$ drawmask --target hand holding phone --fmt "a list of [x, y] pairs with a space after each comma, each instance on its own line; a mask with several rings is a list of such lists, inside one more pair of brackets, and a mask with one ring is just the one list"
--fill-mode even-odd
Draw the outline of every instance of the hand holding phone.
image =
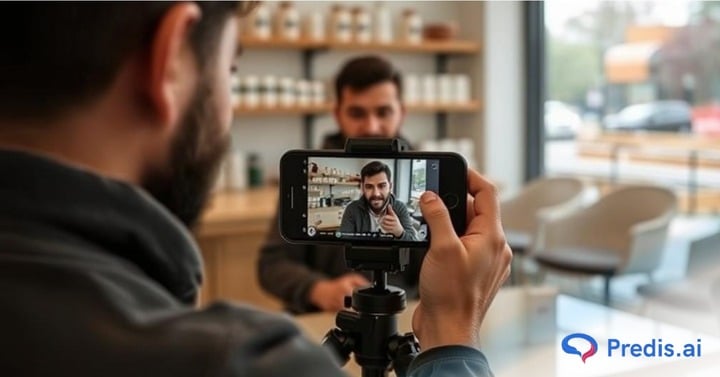
[[413, 329], [423, 350], [446, 345], [465, 345], [477, 347], [478, 330], [487, 311], [499, 288], [509, 275], [512, 252], [506, 242], [499, 215], [499, 204], [494, 186], [475, 171], [469, 170], [468, 177], [470, 198], [467, 203], [468, 225], [467, 231], [460, 238], [455, 234], [447, 208], [435, 193], [427, 192], [421, 198], [421, 208], [430, 228], [434, 235], [421, 269], [419, 287], [421, 300], [413, 316]]

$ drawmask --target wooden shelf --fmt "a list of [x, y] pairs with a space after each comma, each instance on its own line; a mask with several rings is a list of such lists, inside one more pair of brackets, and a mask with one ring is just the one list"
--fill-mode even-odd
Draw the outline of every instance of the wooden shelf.
[[406, 105], [407, 110], [412, 113], [415, 112], [421, 113], [436, 112], [461, 113], [474, 112], [481, 110], [482, 107], [479, 101], [472, 101], [465, 104], [442, 104], [428, 105], [420, 104]]
[[477, 43], [470, 41], [452, 40], [448, 41], [426, 41], [419, 44], [412, 44], [400, 42], [392, 42], [387, 44], [371, 42], [373, 43], [328, 43], [329, 48], [335, 50], [366, 50], [392, 52], [417, 53], [459, 54], [476, 54], [479, 50], [479, 46]]
[[327, 43], [323, 41], [318, 41], [307, 39], [301, 39], [293, 41], [291, 40], [286, 40], [278, 38], [260, 39], [249, 38], [241, 35], [239, 35], [240, 44], [243, 48], [252, 49], [315, 49], [327, 48]]
[[311, 49], [318, 50], [322, 49], [335, 50], [366, 50], [392, 52], [419, 53], [454, 54], [474, 54], [480, 51], [480, 47], [478, 43], [471, 41], [458, 40], [440, 41], [426, 40], [419, 44], [413, 44], [401, 42], [381, 43], [374, 42], [366, 43], [351, 42], [345, 43], [326, 41], [317, 41], [302, 38], [294, 41], [275, 38], [264, 40], [245, 37], [241, 35], [239, 39], [242, 46], [248, 49], [287, 49], [306, 50]]
[[309, 185], [321, 185], [340, 186], [348, 186], [359, 187], [359, 182], [344, 182], [330, 183], [322, 182], [324, 183], [318, 182], [308, 182]]
[[[314, 114], [319, 115], [328, 114], [334, 109], [334, 104], [330, 103], [318, 106], [292, 107], [282, 107], [280, 106], [271, 108], [265, 107], [256, 107], [252, 108], [244, 107], [236, 107], [234, 111], [236, 116], [262, 116], [285, 115], [295, 115]], [[422, 104], [408, 105], [406, 107], [409, 113], [431, 113], [435, 112], [458, 113], [470, 113], [478, 111], [482, 109], [481, 101], [472, 101], [466, 104], [444, 104], [426, 105]]]
[[270, 108], [262, 106], [252, 107], [239, 106], [234, 109], [234, 114], [237, 116], [252, 115], [264, 115], [268, 116], [275, 115], [293, 115], [316, 114], [326, 114], [331, 112], [333, 104], [322, 104], [324, 105], [298, 106], [287, 107], [279, 106]]

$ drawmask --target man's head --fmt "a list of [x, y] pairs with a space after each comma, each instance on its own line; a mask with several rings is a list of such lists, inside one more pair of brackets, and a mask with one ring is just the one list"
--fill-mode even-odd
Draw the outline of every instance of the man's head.
[[0, 40], [4, 50], [0, 80], [0, 147], [28, 149], [88, 168], [102, 174], [141, 185], [185, 223], [191, 225], [197, 219], [228, 143], [231, 118], [230, 93], [230, 76], [236, 52], [236, 14], [249, 4], [237, 3], [109, 2], [105, 3], [16, 3], [1, 6], [8, 19], [0, 27]]
[[389, 167], [385, 164], [379, 161], [374, 161], [365, 165], [361, 171], [361, 185], [364, 198], [372, 210], [377, 213], [383, 211], [390, 197], [392, 191], [391, 172]]
[[335, 82], [335, 93], [336, 101], [335, 116], [344, 137], [396, 137], [405, 115], [405, 110], [402, 104], [402, 89], [401, 74], [386, 60], [376, 56], [365, 56], [353, 59], [346, 63], [338, 75]]

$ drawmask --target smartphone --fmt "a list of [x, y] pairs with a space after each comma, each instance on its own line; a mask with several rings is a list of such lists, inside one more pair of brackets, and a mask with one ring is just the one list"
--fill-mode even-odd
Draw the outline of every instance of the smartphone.
[[333, 151], [295, 150], [284, 153], [280, 163], [280, 207], [279, 225], [282, 237], [292, 243], [315, 244], [321, 243], [348, 244], [359, 246], [377, 246], [427, 247], [431, 238], [430, 230], [423, 216], [419, 203], [420, 196], [426, 191], [436, 192], [448, 207], [453, 226], [457, 234], [463, 234], [466, 228], [467, 166], [465, 161], [459, 154], [448, 152], [389, 152], [365, 154]]

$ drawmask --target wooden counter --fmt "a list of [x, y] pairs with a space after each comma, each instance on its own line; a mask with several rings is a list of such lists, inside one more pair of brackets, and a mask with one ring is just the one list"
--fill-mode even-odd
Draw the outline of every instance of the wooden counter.
[[259, 285], [257, 275], [257, 265], [260, 249], [265, 239], [275, 213], [278, 199], [278, 187], [268, 187], [252, 190], [216, 193], [212, 198], [195, 232], [205, 263], [205, 279], [201, 295], [202, 304], [218, 299], [245, 302], [270, 309], [280, 309], [280, 303], [263, 292]]

